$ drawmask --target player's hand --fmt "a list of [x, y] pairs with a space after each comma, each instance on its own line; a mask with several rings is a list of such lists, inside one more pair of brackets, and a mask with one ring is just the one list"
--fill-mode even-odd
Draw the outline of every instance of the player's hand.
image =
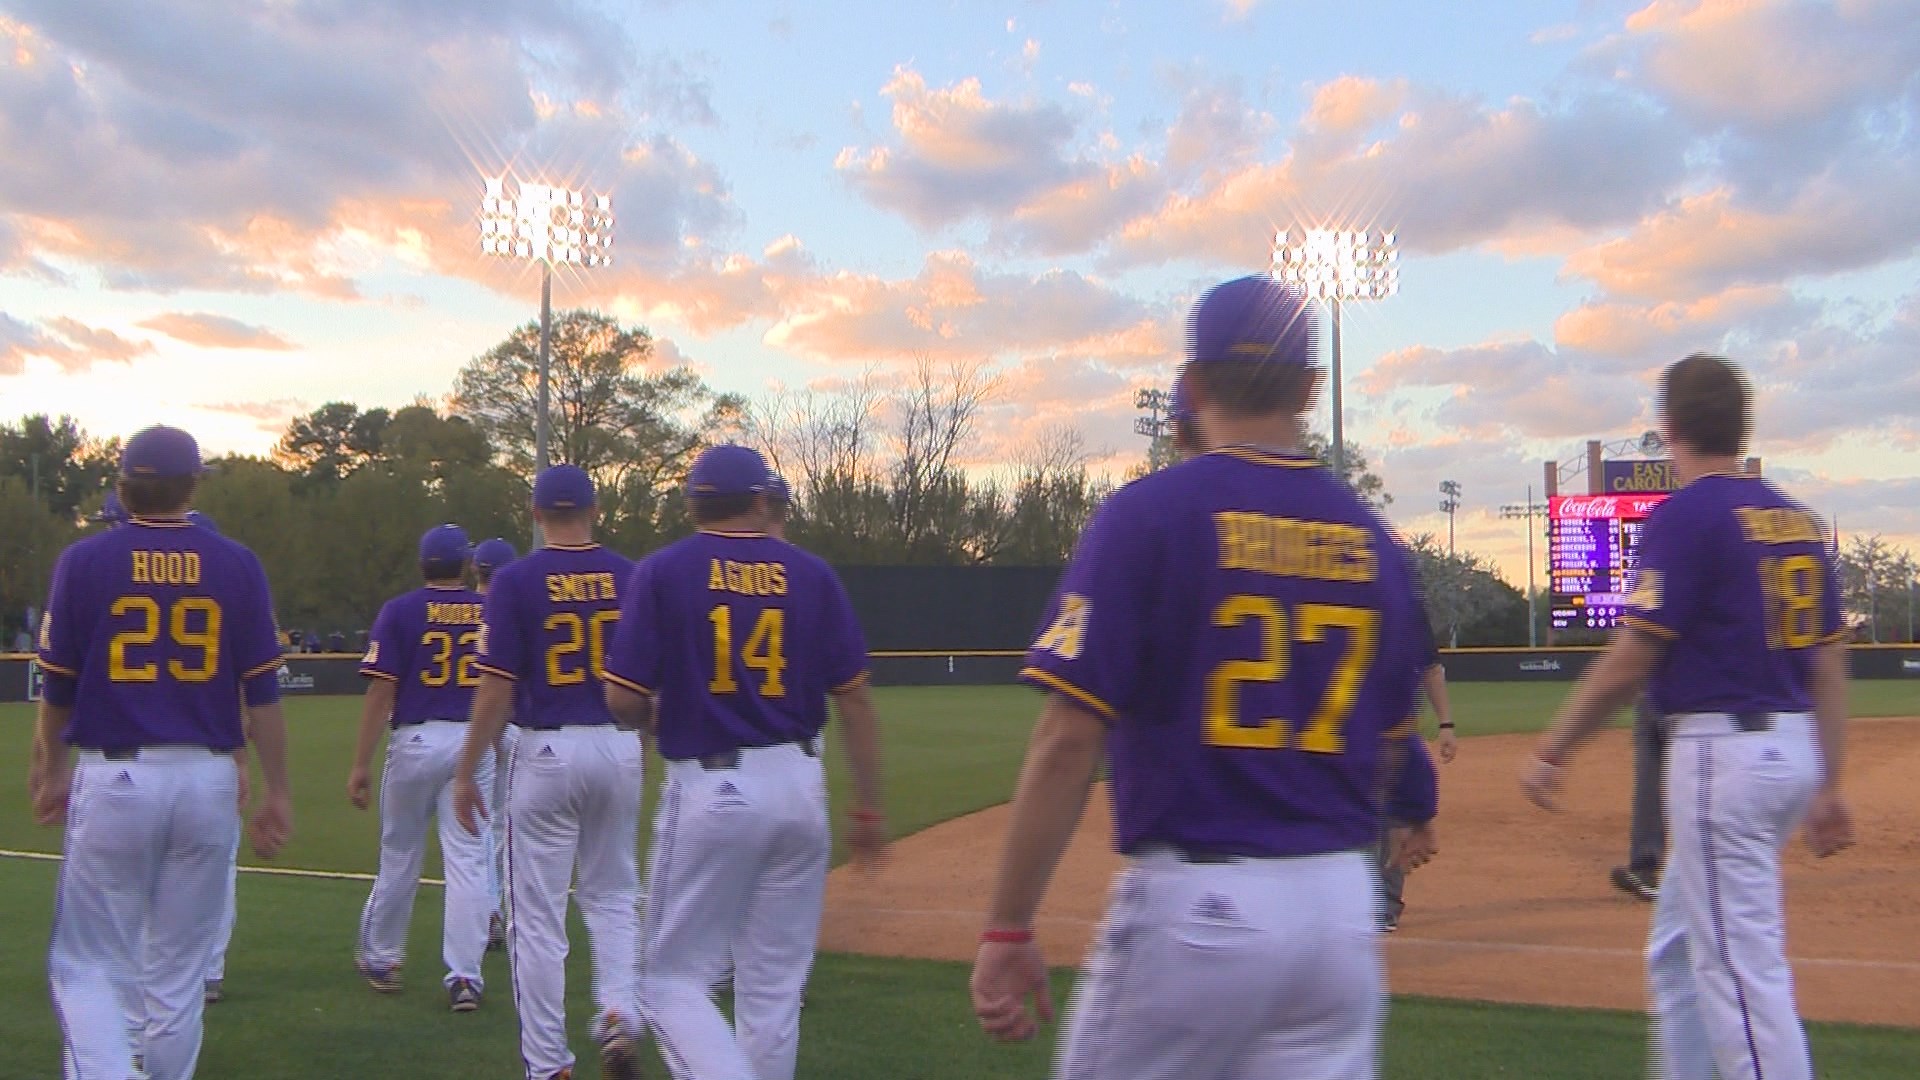
[[1534, 755], [1523, 768], [1520, 780], [1522, 790], [1528, 799], [1541, 808], [1556, 812], [1560, 807], [1561, 786], [1565, 768]]
[[71, 769], [66, 767], [46, 766], [36, 762], [29, 774], [29, 791], [34, 818], [37, 823], [44, 826], [59, 826], [65, 824], [71, 783]]
[[1844, 798], [1836, 789], [1823, 787], [1813, 798], [1806, 813], [1804, 837], [1807, 847], [1818, 857], [1825, 858], [1853, 846], [1855, 839], [1854, 824], [1850, 808]]
[[243, 759], [237, 759], [236, 764], [237, 810], [243, 814], [251, 800], [251, 783], [250, 772], [247, 762]]
[[[1029, 941], [1021, 943], [981, 942], [970, 982], [973, 1008], [983, 1030], [990, 1036], [1001, 1041], [1024, 1041], [1034, 1036], [1040, 1023], [1051, 1022], [1053, 1013], [1046, 963], [1037, 943]], [[1028, 1007], [1029, 998], [1033, 1004], [1032, 1011]]]
[[885, 862], [889, 844], [889, 834], [884, 814], [877, 810], [863, 808], [854, 810], [849, 816], [850, 826], [848, 842], [857, 866], [864, 872], [871, 872]]
[[1428, 822], [1416, 825], [1395, 828], [1389, 831], [1389, 867], [1406, 871], [1415, 870], [1429, 862], [1438, 852], [1437, 834], [1432, 823]]
[[453, 780], [453, 805], [456, 818], [463, 829], [476, 838], [482, 834], [482, 824], [488, 817], [483, 797], [470, 775], [460, 775]]
[[1440, 759], [1443, 764], [1450, 764], [1455, 758], [1458, 747], [1458, 741], [1456, 731], [1450, 727], [1440, 729], [1438, 739], [1438, 750]]
[[292, 829], [292, 808], [289, 793], [269, 791], [250, 823], [250, 833], [254, 851], [259, 857], [269, 859], [275, 857], [290, 838]]
[[369, 771], [364, 765], [355, 765], [350, 773], [347, 785], [347, 795], [351, 804], [362, 811], [366, 810], [371, 802], [371, 789]]

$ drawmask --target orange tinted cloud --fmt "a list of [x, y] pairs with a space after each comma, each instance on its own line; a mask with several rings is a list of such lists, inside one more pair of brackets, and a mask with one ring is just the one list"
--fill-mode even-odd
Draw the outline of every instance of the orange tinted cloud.
[[207, 313], [165, 313], [143, 321], [138, 325], [188, 344], [209, 348], [287, 351], [295, 349], [295, 345], [271, 330], [226, 317]]

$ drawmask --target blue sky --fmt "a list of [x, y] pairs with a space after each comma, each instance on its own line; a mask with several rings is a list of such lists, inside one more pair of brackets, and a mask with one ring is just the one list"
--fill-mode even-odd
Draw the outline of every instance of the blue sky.
[[1208, 283], [1262, 268], [1273, 227], [1319, 222], [1397, 228], [1404, 248], [1401, 295], [1347, 313], [1347, 428], [1386, 476], [1403, 527], [1438, 531], [1437, 482], [1463, 483], [1462, 541], [1522, 578], [1523, 535], [1493, 512], [1590, 439], [1621, 440], [1648, 427], [1651, 373], [1688, 350], [1725, 350], [1752, 371], [1760, 407], [1756, 453], [1842, 527], [1920, 538], [1920, 262], [1920, 23], [1907, 0], [1308, 4], [1290, 0], [1099, 3], [579, 3], [568, 0], [301, 0], [227, 8], [182, 0], [0, 0], [0, 384], [9, 412], [68, 411], [102, 434], [163, 420], [188, 426], [214, 449], [265, 452], [290, 416], [338, 398], [380, 406], [445, 395], [459, 366], [536, 312], [535, 275], [476, 255], [472, 220], [483, 168], [568, 177], [615, 194], [617, 265], [557, 281], [556, 303], [603, 306], [655, 332], [663, 360], [691, 362], [717, 387], [747, 394], [902, 373], [915, 357], [985, 367], [1003, 380], [971, 459], [987, 470], [1053, 430], [1076, 430], [1116, 473], [1144, 449], [1130, 430], [1133, 391], [1171, 377], [1186, 307]]

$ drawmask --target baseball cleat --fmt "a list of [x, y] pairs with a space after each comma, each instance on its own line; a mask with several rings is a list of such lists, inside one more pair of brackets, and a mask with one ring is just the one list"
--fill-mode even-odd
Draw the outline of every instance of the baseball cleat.
[[457, 1013], [477, 1011], [481, 1003], [481, 991], [475, 983], [466, 979], [456, 979], [449, 987], [450, 1006], [452, 1011]]
[[401, 992], [402, 986], [399, 964], [389, 967], [380, 967], [361, 961], [356, 965], [360, 974], [371, 988], [377, 992], [390, 994]]
[[210, 1005], [218, 1003], [224, 999], [223, 979], [216, 978], [205, 980], [203, 991], [203, 999], [205, 1004]]
[[1382, 933], [1392, 933], [1396, 932], [1399, 926], [1399, 918], [1397, 915], [1383, 918], [1379, 924], [1379, 928]]
[[507, 928], [505, 922], [499, 914], [495, 913], [490, 918], [487, 945], [487, 951], [499, 951], [505, 948]]
[[1658, 886], [1654, 876], [1626, 866], [1618, 866], [1611, 869], [1610, 880], [1614, 887], [1640, 900], [1650, 902], [1658, 899]]
[[603, 1077], [607, 1080], [641, 1080], [637, 1041], [614, 1014], [609, 1013], [602, 1016], [596, 1028], [595, 1040], [599, 1048]]
[[547, 1080], [574, 1080], [574, 1073], [572, 1067], [565, 1067], [549, 1076]]

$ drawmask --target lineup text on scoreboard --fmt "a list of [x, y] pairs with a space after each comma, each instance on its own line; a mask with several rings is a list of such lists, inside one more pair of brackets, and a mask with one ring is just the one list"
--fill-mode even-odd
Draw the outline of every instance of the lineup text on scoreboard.
[[1552, 626], [1556, 629], [1609, 629], [1618, 624], [1638, 561], [1640, 537], [1647, 517], [1668, 495], [1663, 493], [1556, 496], [1549, 498], [1549, 552]]

